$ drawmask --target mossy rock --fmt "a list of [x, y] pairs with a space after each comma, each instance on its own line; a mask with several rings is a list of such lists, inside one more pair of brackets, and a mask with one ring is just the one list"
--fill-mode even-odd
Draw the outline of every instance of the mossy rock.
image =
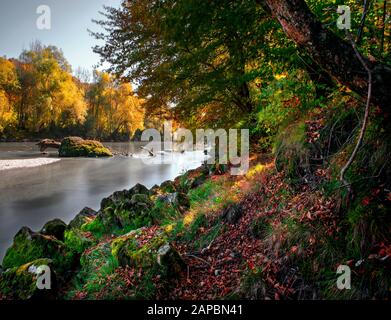
[[191, 180], [190, 188], [193, 189], [197, 188], [203, 184], [204, 184], [207, 178], [204, 174], [201, 174], [195, 177]]
[[178, 252], [171, 244], [167, 242], [158, 249], [157, 254], [157, 262], [160, 266], [164, 268], [167, 277], [170, 278], [175, 276], [179, 274], [187, 266]]
[[158, 201], [166, 205], [172, 206], [175, 210], [179, 210], [182, 213], [187, 211], [190, 207], [190, 202], [186, 194], [184, 193], [179, 192], [175, 192], [173, 193], [165, 194], [158, 197], [157, 200]]
[[64, 239], [64, 233], [67, 226], [62, 220], [58, 219], [54, 219], [46, 223], [41, 230], [40, 233], [46, 235], [53, 236], [57, 239], [63, 241]]
[[65, 239], [64, 241], [67, 246], [76, 252], [80, 254], [82, 253], [88, 248], [92, 246], [96, 243], [91, 237], [89, 233], [76, 229], [65, 230]]
[[[53, 265], [53, 261], [49, 259], [38, 259], [18, 267], [11, 268], [0, 274], [0, 294], [7, 299], [17, 300], [38, 299], [49, 299], [54, 298], [56, 291], [56, 278]], [[51, 271], [50, 280], [50, 290], [37, 288], [37, 278], [38, 268], [43, 265], [49, 267]]]
[[52, 260], [55, 267], [60, 273], [68, 271], [71, 269], [75, 261], [75, 253], [62, 242], [53, 237], [33, 232], [30, 228], [24, 227], [15, 235], [13, 244], [7, 251], [3, 261], [3, 268], [6, 269], [18, 267], [32, 261], [43, 258], [47, 258]]
[[150, 195], [149, 194], [149, 190], [144, 185], [140, 184], [136, 184], [135, 186], [128, 190], [117, 191], [108, 197], [103, 199], [101, 202], [101, 211], [105, 209], [110, 207], [114, 208], [119, 206], [120, 205], [130, 201], [133, 195], [138, 194]]
[[148, 207], [151, 207], [153, 204], [148, 195], [142, 194], [134, 194], [131, 199], [130, 202], [131, 204], [136, 205]]
[[149, 195], [152, 196], [157, 195], [159, 193], [160, 189], [160, 187], [159, 186], [155, 184], [149, 191]]
[[176, 192], [175, 182], [169, 180], [164, 182], [160, 185], [160, 187], [161, 191], [165, 193], [172, 193]]
[[62, 140], [59, 150], [59, 156], [62, 157], [109, 157], [113, 156], [112, 152], [107, 148], [103, 146], [100, 142], [92, 140], [85, 140], [79, 137], [67, 137]]
[[[112, 250], [112, 254], [117, 260], [120, 266], [126, 267], [127, 266], [136, 266], [142, 263], [142, 259], [136, 255], [137, 250], [139, 250], [137, 239], [142, 233], [146, 228], [139, 228], [141, 229], [134, 230], [114, 240], [111, 245]], [[147, 263], [147, 259], [145, 259], [144, 263]]]
[[230, 224], [236, 224], [239, 220], [241, 217], [243, 213], [243, 210], [240, 204], [239, 204], [233, 203], [235, 204], [230, 204], [223, 212], [221, 216], [223, 220], [224, 221]]
[[138, 184], [129, 190], [118, 191], [101, 201], [101, 208], [97, 216], [97, 222], [105, 231], [107, 233], [116, 228], [123, 228], [134, 224], [138, 226], [146, 224], [151, 221], [150, 216], [151, 209], [153, 208], [153, 203], [149, 197], [149, 191], [144, 185]]
[[93, 220], [96, 217], [97, 213], [97, 212], [90, 208], [86, 207], [80, 211], [73, 220], [69, 223], [68, 228], [69, 229], [80, 229], [84, 224], [89, 222]]
[[153, 203], [147, 195], [141, 194], [136, 194], [132, 196], [130, 201], [126, 203], [124, 210], [119, 210], [115, 212], [116, 218], [119, 222], [122, 227], [124, 227], [132, 224], [135, 219], [147, 221], [150, 217], [151, 210], [153, 207]]
[[100, 232], [105, 234], [109, 234], [113, 230], [117, 228], [122, 227], [122, 225], [118, 217], [119, 212], [120, 211], [109, 208], [107, 208], [104, 210], [99, 211], [95, 220], [86, 226], [89, 228], [87, 229], [93, 232], [95, 232], [88, 227], [93, 225], [95, 230], [96, 229]]
[[141, 267], [145, 270], [159, 270], [158, 273], [162, 276], [167, 277], [171, 277], [178, 274], [186, 266], [177, 250], [169, 243], [165, 234], [161, 232], [157, 232], [155, 236], [147, 242], [142, 244], [138, 243], [138, 239], [146, 229], [142, 228], [141, 229], [135, 230], [123, 236], [118, 238], [112, 242], [112, 254], [117, 260], [120, 266], [124, 267], [128, 266], [137, 268]]
[[135, 194], [140, 194], [149, 195], [149, 189], [143, 185], [139, 183], [136, 184], [136, 185], [132, 187], [129, 191], [134, 195]]

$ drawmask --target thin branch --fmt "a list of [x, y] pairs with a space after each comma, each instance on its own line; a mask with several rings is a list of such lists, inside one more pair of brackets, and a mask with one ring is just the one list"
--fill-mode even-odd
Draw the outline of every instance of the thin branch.
[[212, 265], [207, 261], [206, 260], [192, 254], [185, 254], [185, 256], [194, 258], [201, 261], [210, 266]]
[[363, 11], [361, 19], [360, 24], [358, 31], [356, 43], [357, 43], [357, 45], [361, 42], [363, 31], [365, 24], [365, 22], [368, 10], [370, 6], [371, 1], [369, 0], [364, 0], [364, 4]]
[[381, 38], [380, 51], [380, 55], [382, 55], [384, 50], [384, 42], [385, 34], [386, 18], [387, 4], [387, 0], [384, 0], [383, 10], [382, 21], [382, 31]]
[[344, 176], [346, 172], [354, 160], [363, 141], [363, 140], [367, 125], [369, 116], [369, 111], [371, 103], [372, 93], [372, 72], [366, 63], [358, 50], [354, 41], [351, 35], [348, 31], [347, 35], [352, 44], [355, 53], [358, 58], [368, 74], [368, 91], [366, 104], [364, 116], [363, 120], [357, 143], [348, 161], [341, 170], [340, 175], [340, 179], [344, 185], [348, 186], [349, 191], [351, 191], [351, 187], [346, 181]]

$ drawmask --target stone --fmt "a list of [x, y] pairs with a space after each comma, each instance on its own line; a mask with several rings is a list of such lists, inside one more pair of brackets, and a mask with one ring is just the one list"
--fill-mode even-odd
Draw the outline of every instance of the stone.
[[169, 180], [164, 182], [160, 185], [160, 187], [161, 191], [167, 193], [171, 193], [176, 192], [176, 188], [174, 182]]
[[233, 204], [229, 206], [223, 211], [222, 216], [223, 220], [230, 224], [234, 224], [238, 222], [238, 221], [242, 215], [242, 209], [240, 205], [238, 204]]
[[88, 233], [82, 231], [78, 229], [71, 229], [65, 231], [64, 240], [65, 244], [70, 248], [79, 254], [83, 253], [86, 249], [94, 245], [95, 244], [94, 240], [91, 239], [91, 237], [88, 237]]
[[56, 141], [52, 139], [44, 139], [42, 140], [36, 144], [36, 145], [40, 147], [40, 152], [44, 152], [47, 148], [52, 148], [59, 149], [61, 142]]
[[136, 185], [129, 190], [131, 194], [142, 194], [149, 195], [149, 191], [148, 188], [143, 185], [139, 183], [136, 184]]
[[69, 224], [68, 227], [68, 229], [80, 229], [82, 225], [90, 221], [96, 217], [97, 213], [96, 211], [88, 207], [86, 207], [81, 210]]
[[157, 199], [161, 202], [172, 206], [182, 212], [182, 213], [186, 211], [190, 208], [190, 202], [186, 194], [178, 192], [173, 192], [175, 193], [171, 193], [159, 196]]
[[158, 249], [157, 256], [157, 263], [161, 266], [165, 268], [166, 274], [169, 278], [170, 277], [177, 275], [184, 269], [186, 265], [183, 260], [179, 253], [177, 251], [171, 244], [167, 243], [166, 243]]
[[121, 202], [123, 202], [126, 200], [130, 200], [133, 193], [128, 190], [124, 190], [120, 191], [117, 191], [113, 193], [113, 194], [106, 198], [102, 199], [100, 209], [100, 211], [102, 211], [110, 207], [114, 207], [115, 206]]
[[[53, 261], [49, 259], [38, 259], [20, 266], [9, 269], [0, 275], [0, 294], [7, 299], [21, 300], [36, 299], [50, 299], [54, 298], [57, 286], [56, 275], [54, 270]], [[50, 269], [50, 290], [40, 290], [37, 286], [37, 280], [38, 268], [41, 266], [48, 266]]]
[[69, 271], [75, 262], [75, 255], [73, 251], [66, 246], [63, 242], [56, 239], [52, 236], [45, 235], [37, 233], [26, 227], [23, 227], [15, 236], [12, 246], [7, 251], [3, 261], [3, 268], [6, 269], [17, 267], [38, 259], [46, 258], [52, 260], [54, 265], [59, 272]]
[[153, 206], [153, 202], [149, 198], [149, 190], [144, 186], [140, 184], [137, 184], [129, 190], [118, 191], [101, 201], [101, 208], [97, 217], [106, 230], [110, 230], [114, 227], [124, 227], [132, 223], [132, 220], [136, 218], [136, 217], [141, 218], [145, 217], [149, 214], [150, 210]]
[[191, 185], [191, 189], [197, 188], [198, 187], [202, 185], [206, 180], [206, 176], [202, 174], [198, 176], [193, 179], [192, 180]]
[[64, 239], [64, 233], [67, 227], [67, 225], [62, 220], [58, 219], [54, 219], [46, 223], [43, 227], [40, 232], [41, 233], [45, 235], [53, 236], [57, 239], [63, 241]]
[[136, 184], [135, 186], [128, 190], [117, 191], [108, 197], [103, 199], [101, 202], [101, 211], [109, 207], [116, 207], [123, 203], [128, 202], [131, 200], [132, 196], [136, 194], [140, 194], [149, 195], [149, 191], [145, 186], [140, 184]]
[[63, 139], [59, 148], [59, 156], [62, 157], [109, 157], [113, 156], [112, 152], [107, 148], [103, 146], [100, 142], [92, 140], [85, 140], [79, 137], [68, 137]]
[[150, 207], [153, 205], [152, 201], [150, 200], [148, 195], [142, 194], [134, 194], [131, 199], [130, 202], [132, 205], [139, 205], [143, 206]]
[[159, 186], [155, 184], [149, 191], [149, 195], [152, 196], [158, 194], [158, 193], [160, 189], [160, 187]]

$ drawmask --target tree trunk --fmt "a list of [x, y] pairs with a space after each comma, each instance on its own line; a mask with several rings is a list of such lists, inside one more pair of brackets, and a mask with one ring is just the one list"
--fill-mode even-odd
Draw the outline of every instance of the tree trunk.
[[[363, 97], [366, 97], [368, 89], [368, 76], [366, 71], [356, 55], [350, 43], [340, 38], [331, 31], [324, 28], [312, 13], [306, 4], [304, 0], [265, 0], [273, 15], [278, 19], [286, 34], [300, 47], [304, 48], [313, 59], [328, 73], [343, 85], [345, 85]], [[366, 63], [372, 71], [373, 79], [373, 102], [378, 105], [385, 111], [390, 108], [391, 96], [391, 68], [384, 64], [364, 58]]]
[[248, 113], [252, 112], [253, 108], [253, 106], [251, 100], [250, 91], [248, 87], [248, 84], [245, 82], [240, 86], [238, 94], [240, 98], [239, 99], [245, 111], [249, 112]]

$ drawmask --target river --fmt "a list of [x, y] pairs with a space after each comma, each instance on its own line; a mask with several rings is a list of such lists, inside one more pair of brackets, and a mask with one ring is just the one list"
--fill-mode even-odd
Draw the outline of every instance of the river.
[[[58, 217], [67, 223], [83, 208], [87, 206], [97, 210], [100, 204], [101, 199], [118, 190], [129, 189], [138, 182], [149, 188], [166, 180], [171, 180], [187, 170], [198, 167], [203, 162], [204, 156], [202, 152], [188, 152], [182, 153], [164, 152], [153, 158], [140, 154], [140, 145], [136, 143], [105, 143], [105, 145], [123, 154], [134, 154], [134, 156], [116, 156], [112, 158], [63, 158], [57, 162], [37, 167], [12, 169], [0, 171], [0, 262], [3, 257], [7, 248], [12, 244], [12, 238], [23, 225], [37, 231], [48, 221]], [[57, 158], [57, 150], [49, 151], [47, 155], [42, 155], [34, 143], [0, 143], [0, 159], [29, 159], [46, 157], [51, 158]]]

